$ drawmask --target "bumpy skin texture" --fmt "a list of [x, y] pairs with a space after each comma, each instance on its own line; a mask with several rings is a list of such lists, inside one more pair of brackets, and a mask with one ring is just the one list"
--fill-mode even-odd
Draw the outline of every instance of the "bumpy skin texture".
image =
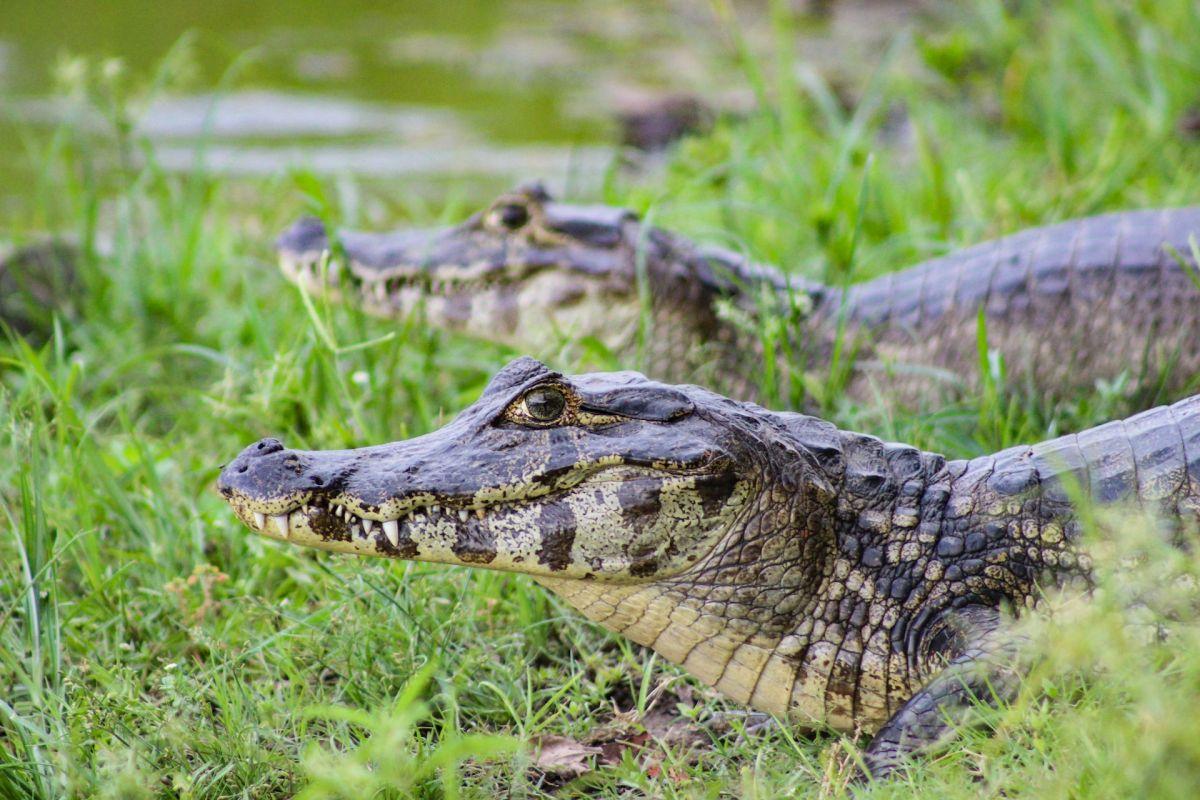
[[1200, 238], [1200, 207], [1114, 213], [1028, 230], [856, 286], [847, 291], [845, 307], [856, 330], [873, 334], [865, 339], [869, 363], [855, 378], [852, 394], [879, 390], [919, 402], [931, 377], [925, 367], [944, 370], [973, 388], [973, 365], [978, 362], [977, 322], [982, 307], [990, 346], [1002, 354], [1014, 379], [1051, 395], [1066, 396], [1129, 372], [1129, 391], [1158, 392], [1170, 397], [1197, 387], [1200, 353], [1200, 274], [1195, 271], [1189, 237]]
[[[786, 387], [795, 368], [825, 374], [841, 328], [843, 353], [858, 352], [847, 396], [911, 407], [933, 407], [974, 388], [978, 381], [977, 321], [982, 308], [990, 346], [1003, 355], [1012, 381], [1055, 399], [1128, 373], [1127, 392], [1148, 398], [1180, 396], [1196, 388], [1200, 349], [1188, 345], [1200, 339], [1200, 277], [1182, 265], [1194, 266], [1188, 237], [1200, 236], [1200, 208], [1122, 212], [1033, 229], [841, 290], [786, 275], [723, 250], [696, 245], [682, 237], [641, 223], [633, 213], [616, 207], [562, 205], [535, 187], [511, 192], [460, 225], [440, 230], [378, 234], [343, 232], [331, 238], [318, 220], [302, 220], [277, 242], [284, 272], [313, 291], [330, 292], [380, 316], [401, 317], [420, 311], [427, 323], [511, 345], [550, 358], [584, 338], [604, 343], [620, 360], [664, 381], [701, 383], [740, 399], [757, 399], [764, 381]], [[770, 317], [782, 317], [787, 332], [774, 356], [764, 356], [760, 329]]]
[[218, 486], [245, 524], [264, 535], [340, 552], [433, 561], [531, 574], [590, 618], [658, 652], [738, 701], [806, 723], [877, 732], [866, 753], [869, 774], [883, 777], [912, 752], [941, 740], [976, 692], [1012, 690], [1014, 644], [1001, 620], [1001, 609], [1032, 606], [1046, 587], [1089, 583], [1089, 557], [1080, 551], [1073, 499], [1140, 504], [1184, 525], [1200, 523], [1200, 396], [1085, 432], [970, 460], [956, 460], [842, 430], [812, 416], [773, 412], [692, 386], [666, 386], [630, 372], [565, 377], [526, 357], [499, 372], [478, 401], [441, 430], [412, 440], [351, 451], [303, 452], [268, 439], [246, 449], [222, 471]]

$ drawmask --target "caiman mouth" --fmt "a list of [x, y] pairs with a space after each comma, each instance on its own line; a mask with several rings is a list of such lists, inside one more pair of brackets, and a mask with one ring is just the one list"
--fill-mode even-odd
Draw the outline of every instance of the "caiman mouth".
[[427, 505], [416, 505], [398, 516], [385, 518], [377, 512], [370, 514], [362, 510], [363, 504], [354, 498], [340, 496], [333, 498], [313, 494], [301, 500], [296, 507], [274, 514], [254, 509], [270, 507], [269, 501], [259, 505], [246, 496], [231, 499], [239, 515], [247, 525], [263, 535], [283, 540], [293, 540], [293, 533], [310, 532], [332, 542], [352, 542], [357, 540], [383, 545], [375, 539], [380, 535], [394, 548], [399, 548], [401, 527], [409, 523], [436, 523], [443, 520], [466, 523], [473, 514], [484, 515], [484, 507], [451, 506], [438, 503]]
[[[543, 551], [548, 527], [553, 525], [554, 512], [545, 509], [566, 508], [583, 483], [588, 496], [608, 490], [618, 492], [623, 485], [654, 484], [682, 481], [701, 484], [720, 475], [708, 465], [677, 470], [622, 464], [594, 463], [577, 468], [549, 482], [481, 488], [470, 495], [444, 495], [428, 492], [393, 498], [374, 505], [348, 492], [313, 489], [276, 496], [253, 497], [222, 476], [219, 488], [244, 524], [265, 537], [345, 553], [414, 559], [446, 563], [462, 563], [498, 569], [520, 569], [523, 562], [548, 559]], [[512, 541], [505, 546], [497, 547], [496, 529], [511, 531]], [[523, 548], [519, 544], [526, 533], [531, 546]], [[532, 516], [542, 528], [533, 531]]]
[[563, 264], [548, 261], [539, 264], [511, 261], [500, 263], [481, 262], [468, 265], [446, 264], [425, 266], [418, 260], [392, 265], [385, 269], [367, 271], [357, 267], [352, 258], [346, 263], [346, 257], [334, 255], [329, 251], [297, 253], [281, 253], [281, 267], [287, 277], [312, 294], [343, 293], [360, 294], [367, 299], [382, 303], [409, 290], [425, 296], [444, 296], [457, 293], [476, 293], [495, 287], [503, 287], [525, 281], [540, 272], [560, 268]]

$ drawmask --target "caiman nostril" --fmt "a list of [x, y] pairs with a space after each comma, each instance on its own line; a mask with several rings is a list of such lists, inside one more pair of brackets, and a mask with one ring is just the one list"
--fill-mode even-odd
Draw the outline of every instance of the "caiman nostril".
[[218, 478], [218, 489], [226, 493], [233, 491], [261, 491], [262, 486], [280, 482], [281, 458], [286, 459], [289, 455], [281, 442], [275, 438], [265, 438], [248, 446], [231, 462], [224, 467]]
[[285, 449], [283, 445], [277, 438], [264, 438], [255, 445], [253, 447], [252, 455], [268, 455]]

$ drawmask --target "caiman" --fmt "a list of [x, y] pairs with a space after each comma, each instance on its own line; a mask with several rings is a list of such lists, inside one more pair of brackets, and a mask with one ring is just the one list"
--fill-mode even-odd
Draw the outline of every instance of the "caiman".
[[564, 376], [525, 356], [498, 372], [477, 401], [437, 432], [404, 441], [352, 450], [299, 452], [267, 438], [245, 449], [221, 472], [218, 487], [245, 525], [267, 537], [344, 553], [412, 559], [529, 574], [591, 619], [654, 650], [738, 702], [804, 722], [874, 733], [864, 755], [867, 775], [886, 776], [911, 754], [945, 738], [970, 701], [1013, 691], [1015, 645], [1004, 609], [1032, 607], [1049, 587], [1088, 583], [1092, 564], [1081, 546], [1075, 502], [1135, 504], [1189, 527], [1200, 522], [1200, 395], [1083, 432], [970, 460], [957, 460], [837, 428], [813, 416], [771, 411], [694, 386], [671, 386], [628, 372]]
[[854, 365], [843, 395], [856, 401], [935, 409], [975, 388], [981, 373], [978, 323], [983, 318], [988, 347], [1003, 358], [1011, 384], [1058, 400], [1123, 376], [1128, 395], [1173, 399], [1196, 392], [1200, 361], [1200, 284], [1192, 243], [1200, 236], [1200, 207], [1114, 213], [1031, 229], [865, 282], [837, 287], [794, 276], [644, 223], [626, 208], [556, 203], [537, 185], [507, 193], [456, 227], [388, 233], [330, 232], [315, 218], [300, 220], [277, 243], [283, 271], [311, 291], [343, 298], [378, 316], [403, 317], [418, 311], [428, 324], [511, 345], [520, 352], [555, 361], [568, 342], [600, 342], [619, 362], [668, 383], [699, 383], [738, 399], [784, 401], [829, 372], [834, 360]]

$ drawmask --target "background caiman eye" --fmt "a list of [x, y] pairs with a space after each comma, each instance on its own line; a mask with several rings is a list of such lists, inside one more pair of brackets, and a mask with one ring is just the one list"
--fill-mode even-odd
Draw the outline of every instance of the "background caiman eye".
[[494, 208], [490, 214], [493, 225], [515, 231], [525, 226], [530, 220], [530, 211], [525, 205], [518, 203], [505, 203]]
[[553, 422], [561, 416], [566, 406], [566, 397], [560, 389], [552, 386], [544, 386], [531, 389], [524, 395], [523, 402], [526, 412], [530, 418], [540, 422]]

